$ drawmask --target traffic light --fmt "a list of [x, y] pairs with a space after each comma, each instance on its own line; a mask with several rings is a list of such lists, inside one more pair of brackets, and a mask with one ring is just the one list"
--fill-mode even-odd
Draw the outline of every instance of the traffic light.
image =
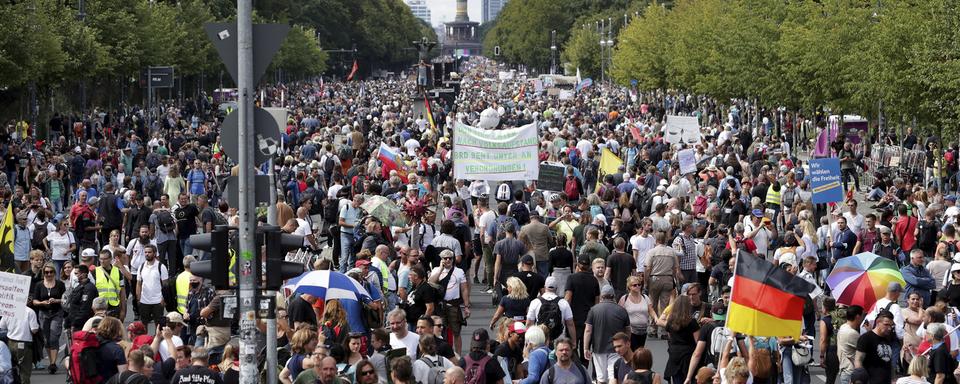
[[267, 290], [277, 290], [281, 288], [284, 280], [301, 275], [305, 270], [305, 266], [301, 263], [285, 261], [285, 257], [288, 252], [296, 250], [303, 246], [303, 236], [282, 233], [277, 229], [273, 230], [264, 230], [264, 234], [266, 250], [266, 276], [264, 287]]
[[224, 226], [218, 227], [209, 233], [191, 235], [189, 240], [193, 248], [209, 252], [211, 255], [209, 259], [204, 261], [198, 261], [191, 264], [191, 273], [198, 276], [210, 279], [213, 285], [218, 289], [225, 289], [229, 288], [229, 229]]

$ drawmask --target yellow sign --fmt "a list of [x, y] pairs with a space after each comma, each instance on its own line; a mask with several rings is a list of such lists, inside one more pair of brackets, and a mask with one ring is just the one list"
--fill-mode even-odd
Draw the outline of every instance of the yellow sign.
[[604, 148], [601, 156], [596, 188], [599, 189], [605, 176], [608, 174], [618, 173], [619, 169], [624, 163], [619, 157], [607, 148]]

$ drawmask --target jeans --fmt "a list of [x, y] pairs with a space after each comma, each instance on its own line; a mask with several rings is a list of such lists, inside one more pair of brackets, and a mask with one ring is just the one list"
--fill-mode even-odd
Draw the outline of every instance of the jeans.
[[352, 252], [353, 244], [354, 244], [353, 233], [341, 232], [340, 235], [340, 245], [341, 253], [339, 269], [340, 272], [345, 274], [354, 264], [357, 256]]
[[810, 377], [806, 367], [794, 366], [792, 359], [792, 346], [787, 346], [781, 351], [782, 365], [782, 384], [810, 384]]
[[848, 181], [851, 177], [853, 179], [856, 189], [859, 190], [859, 180], [856, 174], [856, 168], [852, 168], [850, 169], [841, 169], [841, 177], [842, 177], [844, 192], [849, 190], [848, 185]]
[[548, 276], [549, 267], [550, 265], [549, 261], [537, 261], [536, 264], [536, 268], [538, 273], [542, 276]]
[[56, 273], [57, 276], [59, 276], [61, 272], [63, 266], [67, 260], [52, 260]]
[[878, 188], [873, 188], [869, 193], [867, 197], [868, 200], [878, 200], [883, 197], [885, 193], [882, 189]]

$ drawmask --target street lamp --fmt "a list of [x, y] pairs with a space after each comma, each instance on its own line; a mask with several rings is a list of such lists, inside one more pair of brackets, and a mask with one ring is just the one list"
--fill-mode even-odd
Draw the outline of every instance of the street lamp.
[[556, 67], [556, 55], [557, 51], [556, 40], [556, 30], [552, 30], [551, 33], [551, 68], [550, 73], [555, 75]]

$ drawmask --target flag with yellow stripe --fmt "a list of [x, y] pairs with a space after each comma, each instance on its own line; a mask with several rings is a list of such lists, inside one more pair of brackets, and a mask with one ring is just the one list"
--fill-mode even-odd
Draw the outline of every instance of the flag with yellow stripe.
[[10, 202], [3, 217], [2, 222], [0, 225], [0, 270], [5, 271], [15, 271], [14, 256], [14, 215], [12, 207], [12, 202]]
[[803, 279], [795, 276], [763, 259], [744, 252], [739, 252], [737, 259], [731, 297], [727, 315], [726, 326], [732, 331], [754, 336], [771, 337], [799, 337], [802, 327], [803, 308], [807, 297], [816, 287]]

